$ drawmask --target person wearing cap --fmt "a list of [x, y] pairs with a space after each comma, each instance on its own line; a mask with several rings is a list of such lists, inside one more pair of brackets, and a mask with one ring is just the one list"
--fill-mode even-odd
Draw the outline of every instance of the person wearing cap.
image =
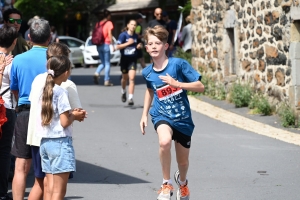
[[166, 25], [166, 29], [168, 30], [169, 34], [167, 43], [169, 44], [169, 49], [168, 47], [167, 53], [166, 51], [168, 57], [173, 57], [173, 54], [176, 49], [175, 40], [175, 36], [177, 28], [177, 22], [173, 20], [169, 19], [169, 17], [166, 11], [163, 11], [162, 15], [162, 19], [165, 21]]
[[[135, 32], [138, 36], [138, 40], [137, 43], [142, 43], [143, 32], [143, 28], [141, 24], [146, 17], [147, 16], [145, 16], [140, 13], [138, 13], [138, 15], [136, 17], [137, 26], [136, 27]], [[140, 63], [143, 69], [144, 67], [145, 69], [145, 63], [143, 55], [143, 49], [137, 49], [137, 58]]]
[[184, 43], [183, 44], [182, 48], [184, 52], [189, 52], [191, 51], [192, 43], [192, 35], [191, 31], [192, 25], [190, 22], [191, 18], [192, 17], [188, 16], [185, 19], [185, 20], [187, 24], [183, 29], [181, 35], [180, 41]]
[[154, 28], [152, 27], [155, 27], [156, 25], [160, 25], [164, 27], [165, 29], [166, 27], [166, 23], [162, 18], [162, 14], [163, 12], [161, 8], [156, 8], [154, 12], [154, 15], [155, 19], [154, 19], [150, 21], [149, 20], [148, 27]]

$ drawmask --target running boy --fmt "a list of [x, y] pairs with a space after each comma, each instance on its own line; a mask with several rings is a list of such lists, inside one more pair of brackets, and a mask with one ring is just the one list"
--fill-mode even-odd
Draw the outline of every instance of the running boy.
[[134, 105], [133, 97], [135, 84], [135, 80], [137, 65], [137, 49], [141, 49], [142, 47], [142, 43], [137, 43], [138, 39], [138, 35], [135, 32], [135, 31], [137, 24], [135, 20], [129, 20], [129, 21], [125, 30], [120, 34], [118, 39], [116, 49], [120, 49], [121, 55], [121, 59], [120, 63], [122, 75], [121, 84], [122, 89], [121, 91], [122, 95], [121, 98], [122, 102], [126, 102], [127, 98], [126, 97], [126, 86], [129, 79], [129, 86], [128, 105], [132, 106], [133, 105]]
[[187, 61], [179, 58], [168, 58], [165, 53], [169, 45], [167, 42], [168, 36], [168, 31], [163, 27], [158, 25], [153, 28], [147, 28], [145, 32], [146, 50], [152, 58], [153, 63], [145, 68], [142, 73], [147, 83], [147, 87], [145, 95], [143, 112], [140, 123], [140, 127], [143, 134], [145, 134], [145, 129], [148, 119], [148, 114], [153, 98], [154, 100], [150, 113], [154, 127], [158, 135], [159, 143], [159, 154], [162, 168], [163, 180], [157, 200], [170, 200], [173, 193], [173, 188], [172, 181], [170, 177], [171, 165], [171, 148], [172, 140], [174, 140], [178, 169], [175, 173], [174, 177], [178, 187], [176, 200], [188, 200], [190, 195], [188, 187], [187, 174], [189, 163], [189, 154], [191, 142], [191, 136], [193, 132], [194, 126], [191, 115], [190, 107], [186, 91], [200, 92], [204, 92], [204, 86], [200, 81], [202, 76], [196, 71], [192, 67]]

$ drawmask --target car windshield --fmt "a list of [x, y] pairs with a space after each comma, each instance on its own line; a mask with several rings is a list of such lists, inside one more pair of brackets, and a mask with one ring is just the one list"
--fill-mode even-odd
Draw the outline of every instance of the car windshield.
[[91, 39], [88, 39], [87, 44], [87, 46], [92, 46], [93, 45]]

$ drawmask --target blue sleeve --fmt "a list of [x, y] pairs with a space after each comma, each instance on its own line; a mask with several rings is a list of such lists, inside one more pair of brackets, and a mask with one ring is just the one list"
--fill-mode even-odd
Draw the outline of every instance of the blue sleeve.
[[126, 39], [124, 34], [122, 33], [121, 33], [118, 38], [117, 43], [117, 44], [121, 44], [125, 43], [125, 41]]
[[11, 90], [19, 91], [17, 90], [19, 90], [18, 86], [17, 71], [17, 66], [16, 62], [13, 61], [10, 75], [10, 86]]
[[187, 82], [197, 82], [195, 81], [201, 80], [201, 77], [200, 73], [195, 70], [187, 61], [182, 59], [181, 69], [182, 71], [183, 77], [186, 83]]

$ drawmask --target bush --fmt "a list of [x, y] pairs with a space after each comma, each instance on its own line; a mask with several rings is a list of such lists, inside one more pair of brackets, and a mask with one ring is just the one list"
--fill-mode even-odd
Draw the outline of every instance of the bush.
[[174, 57], [181, 58], [187, 60], [191, 65], [192, 55], [190, 52], [185, 52], [181, 49], [183, 48], [177, 47], [176, 48], [176, 52], [174, 53]]
[[270, 104], [266, 97], [262, 96], [261, 97], [261, 98], [258, 103], [257, 106], [259, 113], [263, 114], [264, 115], [270, 115], [272, 113], [272, 109]]
[[282, 103], [278, 109], [278, 111], [277, 112], [280, 118], [282, 126], [287, 127], [291, 127], [296, 125], [297, 123], [297, 119], [296, 115], [291, 107], [286, 103]]
[[253, 91], [249, 84], [247, 84], [243, 85], [239, 83], [234, 83], [230, 91], [230, 101], [235, 104], [236, 107], [247, 107], [249, 104], [253, 95]]
[[249, 109], [253, 109], [253, 113], [257, 114], [257, 113], [265, 115], [270, 115], [272, 112], [272, 108], [267, 98], [265, 97], [261, 94], [255, 94], [251, 99], [249, 105], [248, 104]]

